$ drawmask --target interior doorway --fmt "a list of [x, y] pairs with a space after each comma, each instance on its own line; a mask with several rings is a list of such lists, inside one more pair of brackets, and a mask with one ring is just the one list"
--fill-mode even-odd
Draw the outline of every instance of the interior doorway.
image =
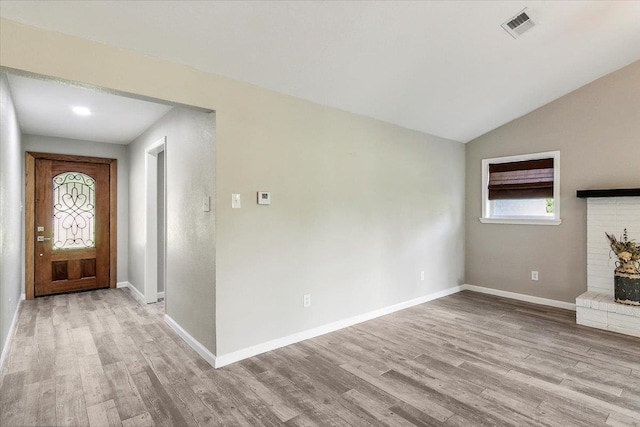
[[[179, 228], [192, 217], [170, 207], [174, 201], [167, 198], [167, 172], [172, 173], [171, 156], [167, 157], [166, 138], [157, 139], [163, 135], [182, 143], [183, 118], [190, 125], [183, 128], [199, 143], [198, 147], [179, 147], [179, 159], [199, 149], [212, 159], [215, 133], [215, 117], [211, 110], [51, 77], [0, 67], [0, 73], [6, 72], [19, 123], [17, 130], [21, 137], [19, 151], [37, 153], [59, 153], [71, 156], [117, 159], [118, 177], [111, 185], [113, 192], [109, 214], [113, 215], [110, 243], [109, 288], [128, 288], [132, 296], [142, 303], [155, 302], [164, 296], [167, 304], [183, 304], [175, 307], [182, 309], [185, 302], [184, 296], [195, 299], [202, 298], [197, 292], [190, 293], [172, 286], [171, 274], [178, 269], [181, 275], [193, 273], [188, 266], [185, 270], [170, 251], [173, 246], [195, 251], [210, 250], [202, 241], [194, 245], [185, 244], [183, 236], [178, 236], [167, 249], [166, 239], [168, 227]], [[20, 234], [26, 237], [20, 251], [26, 298], [35, 298], [35, 272], [27, 264], [34, 265], [36, 255], [36, 226], [34, 216], [29, 217], [29, 202], [25, 199]], [[84, 254], [79, 266], [75, 261], [57, 265], [56, 276], [77, 280], [93, 277], [93, 262]], [[20, 191], [26, 182], [22, 180], [6, 184], [13, 191]], [[206, 175], [207, 194], [212, 193], [214, 175]], [[183, 169], [181, 161], [176, 172], [191, 179], [190, 170]], [[21, 177], [33, 175], [36, 169], [27, 165]], [[33, 194], [35, 184], [30, 184], [26, 194]], [[147, 201], [147, 196], [155, 193], [155, 199]], [[168, 297], [172, 291], [181, 298]], [[200, 268], [209, 270], [209, 266], [197, 267], [193, 270]], [[167, 305], [164, 310], [169, 313], [171, 308]]]
[[144, 298], [146, 303], [153, 303], [158, 302], [159, 298], [165, 298], [166, 304], [166, 285], [165, 280], [166, 262], [166, 187], [165, 183], [166, 171], [166, 137], [163, 137], [146, 149], [146, 183], [145, 187], [146, 199], [146, 234], [145, 257]]
[[158, 228], [157, 232], [158, 238], [158, 299], [165, 299], [166, 277], [166, 195], [166, 163], [165, 150], [158, 153], [157, 160], [157, 198]]

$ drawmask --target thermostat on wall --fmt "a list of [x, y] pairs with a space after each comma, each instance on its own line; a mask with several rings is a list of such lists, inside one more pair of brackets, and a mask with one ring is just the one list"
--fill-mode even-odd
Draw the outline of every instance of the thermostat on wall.
[[257, 200], [258, 204], [263, 205], [270, 205], [271, 203], [270, 192], [258, 192], [257, 195]]

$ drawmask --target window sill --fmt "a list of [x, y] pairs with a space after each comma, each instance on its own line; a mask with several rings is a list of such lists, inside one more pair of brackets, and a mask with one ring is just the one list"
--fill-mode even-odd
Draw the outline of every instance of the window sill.
[[526, 218], [485, 218], [483, 217], [479, 219], [481, 223], [498, 224], [506, 224], [529, 225], [549, 225], [556, 226], [561, 224], [562, 220], [560, 219], [548, 219]]

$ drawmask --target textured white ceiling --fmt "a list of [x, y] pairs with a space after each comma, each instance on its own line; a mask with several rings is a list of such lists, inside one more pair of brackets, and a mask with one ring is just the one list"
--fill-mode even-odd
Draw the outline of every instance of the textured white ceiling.
[[[440, 1], [436, 2], [334, 1], [258, 1], [228, 2], [182, 1], [4, 1], [0, 1], [0, 14], [5, 18], [141, 52], [255, 84], [270, 89], [451, 139], [465, 142], [529, 112], [595, 79], [640, 59], [640, 1]], [[515, 41], [499, 25], [527, 6], [537, 26]]]
[[[45, 81], [14, 75], [7, 75], [21, 130], [25, 133], [83, 140], [122, 144], [127, 144], [132, 141], [170, 110], [170, 106], [80, 88], [54, 82]], [[93, 112], [91, 116], [79, 116], [72, 112], [73, 106], [85, 106]]]

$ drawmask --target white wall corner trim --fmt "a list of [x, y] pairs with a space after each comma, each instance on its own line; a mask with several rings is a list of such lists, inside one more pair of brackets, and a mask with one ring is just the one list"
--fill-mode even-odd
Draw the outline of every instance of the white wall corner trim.
[[461, 290], [465, 290], [497, 296], [532, 303], [570, 310], [576, 311], [575, 303], [571, 303], [527, 295], [490, 288], [467, 284], [461, 286]]
[[17, 305], [9, 330], [7, 337], [2, 348], [2, 352], [0, 356], [0, 374], [2, 374], [3, 366], [4, 368], [4, 363], [9, 351], [9, 347], [14, 333], [22, 303], [25, 299], [25, 294], [20, 294], [20, 300]]
[[165, 313], [164, 320], [176, 333], [182, 339], [195, 351], [209, 363], [212, 367], [218, 367], [216, 363], [216, 356], [212, 353], [203, 345], [192, 336], [170, 317], [170, 316]]
[[215, 356], [215, 366], [217, 368], [273, 350], [338, 330], [417, 305], [421, 304], [462, 291], [461, 285], [447, 289], [410, 300], [359, 315], [337, 321], [304, 331], [242, 349], [231, 353]]
[[139, 302], [144, 305], [146, 304], [146, 301], [143, 294], [133, 285], [129, 282], [127, 281], [123, 281], [125, 282], [118, 282], [116, 285], [117, 288], [128, 288], [131, 292], [132, 296]]

